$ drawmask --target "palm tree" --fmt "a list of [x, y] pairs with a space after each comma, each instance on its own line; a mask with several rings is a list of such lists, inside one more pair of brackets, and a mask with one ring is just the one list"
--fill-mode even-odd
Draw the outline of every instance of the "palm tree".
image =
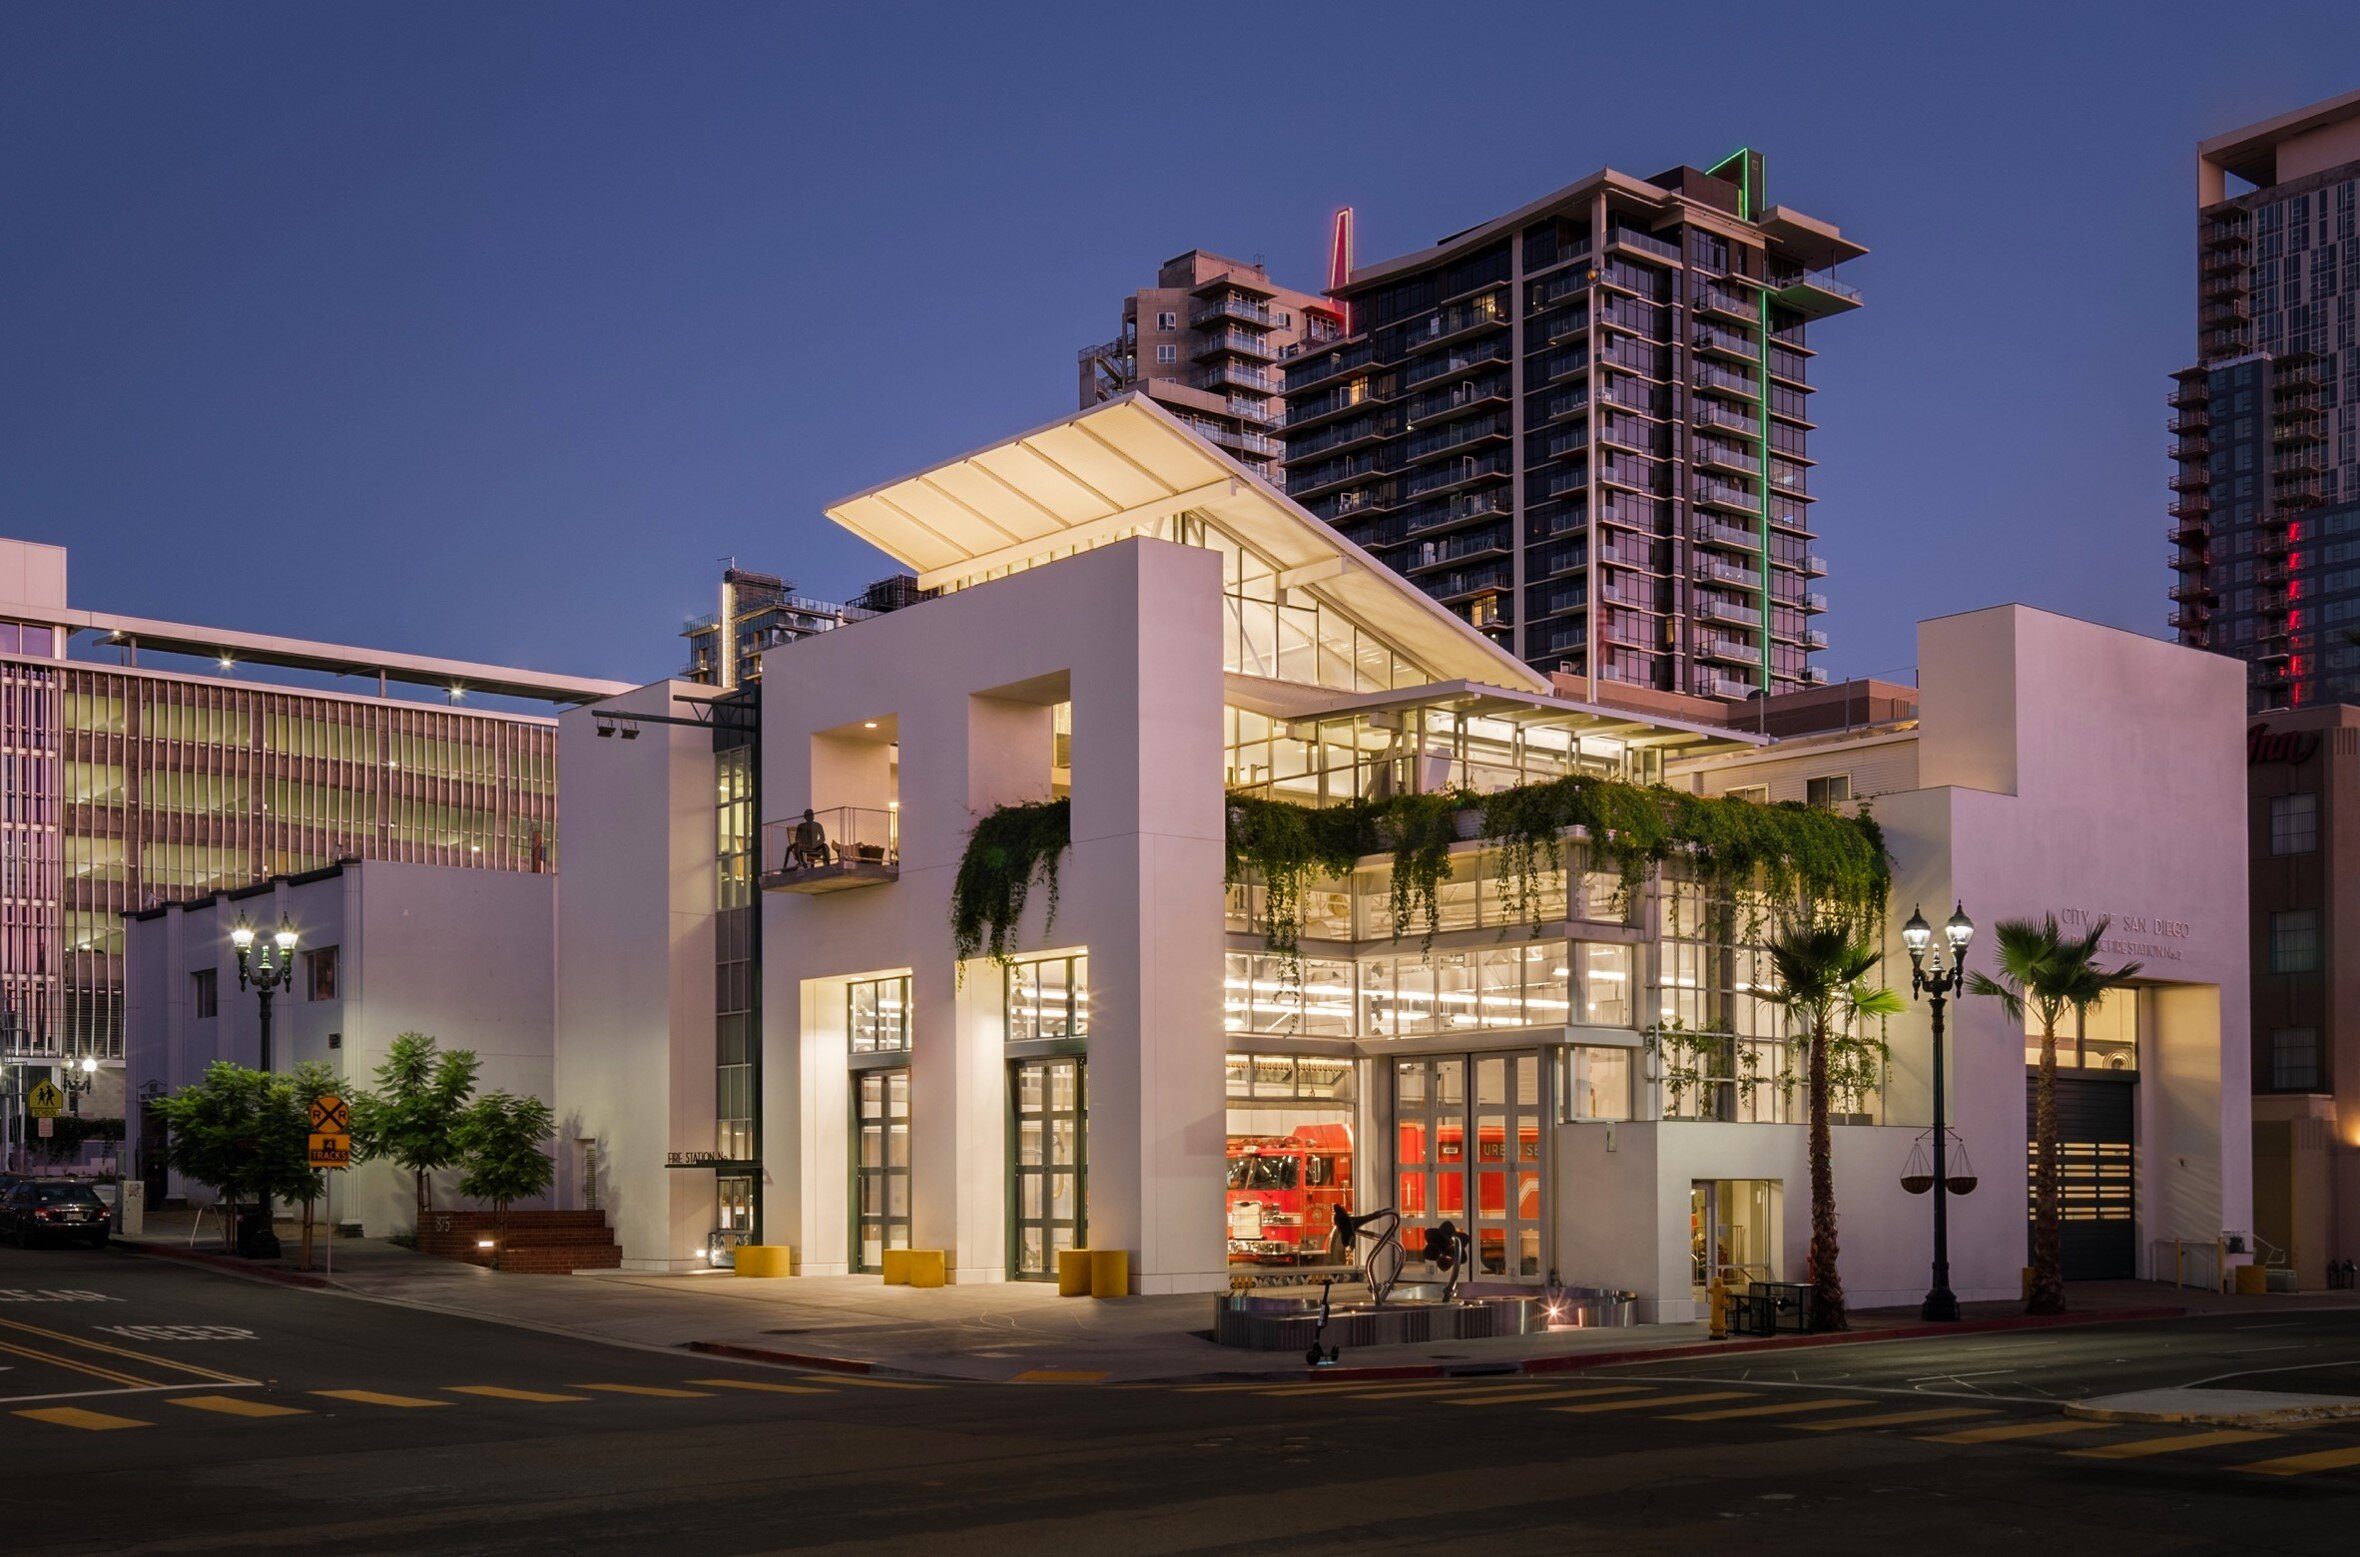
[[1969, 991], [1998, 999], [2020, 1028], [2028, 1012], [2041, 1023], [2041, 1048], [2035, 1088], [2034, 1129], [2035, 1146], [2032, 1272], [2027, 1311], [2038, 1315], [2065, 1312], [2060, 1246], [2060, 1151], [2055, 1099], [2057, 1025], [2068, 1011], [2081, 1017], [2109, 991], [2124, 985], [2141, 969], [2135, 961], [2109, 971], [2096, 966], [2095, 955], [2111, 921], [2100, 917], [2083, 935], [2067, 937], [2052, 914], [2039, 922], [2024, 919], [2002, 920], [1994, 928], [2001, 977], [1969, 973]]
[[1829, 1069], [1830, 1049], [1840, 1030], [1862, 1015], [1887, 1015], [1903, 1009], [1899, 997], [1867, 980], [1882, 955], [1844, 922], [1802, 921], [1787, 925], [1766, 947], [1779, 987], [1765, 998], [1787, 1014], [1791, 1027], [1805, 1036], [1808, 1045], [1807, 1100], [1812, 1232], [1810, 1247], [1813, 1327], [1820, 1330], [1848, 1329], [1840, 1274], [1832, 1166]]

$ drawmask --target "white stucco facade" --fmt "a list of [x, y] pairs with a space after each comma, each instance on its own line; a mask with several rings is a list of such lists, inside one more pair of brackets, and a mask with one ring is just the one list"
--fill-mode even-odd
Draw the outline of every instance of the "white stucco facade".
[[[197, 1079], [217, 1058], [253, 1068], [259, 1060], [260, 1001], [254, 992], [240, 990], [230, 931], [242, 914], [267, 936], [284, 915], [299, 931], [296, 979], [272, 1001], [272, 1069], [283, 1072], [306, 1061], [322, 1063], [357, 1085], [370, 1085], [393, 1040], [403, 1032], [427, 1032], [445, 1049], [471, 1049], [480, 1061], [477, 1091], [553, 1097], [555, 876], [381, 862], [354, 862], [244, 890], [127, 916], [127, 1074], [135, 1096], [152, 1086], [170, 1092]], [[413, 1226], [415, 1197], [410, 1175], [389, 1163], [363, 1163], [336, 1176], [334, 1218], [376, 1237]], [[203, 1203], [212, 1193], [172, 1172], [165, 1193]], [[135, 1100], [126, 1119], [135, 1163], [146, 1118]], [[456, 1170], [436, 1175], [437, 1204], [453, 1203]], [[203, 1014], [202, 974], [210, 974], [212, 1015]]]

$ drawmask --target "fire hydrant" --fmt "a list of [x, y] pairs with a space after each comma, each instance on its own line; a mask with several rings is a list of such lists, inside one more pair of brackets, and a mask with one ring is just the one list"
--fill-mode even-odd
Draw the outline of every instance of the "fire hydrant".
[[1728, 1339], [1728, 1289], [1724, 1278], [1716, 1274], [1709, 1287], [1709, 1339], [1719, 1340]]

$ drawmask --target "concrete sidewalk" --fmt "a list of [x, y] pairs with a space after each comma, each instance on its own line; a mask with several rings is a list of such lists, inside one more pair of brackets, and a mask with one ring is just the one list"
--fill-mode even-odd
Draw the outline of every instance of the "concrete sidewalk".
[[[424, 1257], [380, 1240], [336, 1240], [333, 1275], [295, 1273], [296, 1238], [281, 1224], [285, 1256], [276, 1262], [224, 1259], [217, 1234], [200, 1234], [192, 1252], [185, 1218], [157, 1218], [127, 1248], [163, 1256], [192, 1257], [248, 1275], [325, 1286], [359, 1297], [609, 1342], [670, 1349], [688, 1347], [815, 1367], [992, 1382], [1110, 1382], [1304, 1376], [1301, 1354], [1222, 1348], [1209, 1340], [1212, 1300], [1208, 1295], [1134, 1297], [1112, 1302], [1058, 1297], [1049, 1285], [1023, 1283], [921, 1289], [884, 1286], [873, 1277], [742, 1278], [726, 1272], [673, 1275], [606, 1272], [564, 1276], [512, 1275]], [[2013, 1303], [1968, 1304], [1962, 1325], [1925, 1328], [1913, 1310], [1854, 1313], [1854, 1330], [1838, 1336], [1793, 1336], [1711, 1342], [1701, 1323], [1558, 1331], [1533, 1336], [1350, 1349], [1338, 1371], [1369, 1373], [1545, 1372], [1659, 1358], [2054, 1325], [2060, 1321], [2028, 1319]], [[2145, 1283], [2078, 1283], [2067, 1323], [2360, 1305], [2360, 1293], [2236, 1297]]]

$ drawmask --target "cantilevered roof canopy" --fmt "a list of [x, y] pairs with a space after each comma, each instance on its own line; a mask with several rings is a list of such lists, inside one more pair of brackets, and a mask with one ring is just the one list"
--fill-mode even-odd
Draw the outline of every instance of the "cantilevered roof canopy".
[[1770, 744], [1768, 737], [1746, 731], [1543, 694], [1534, 694], [1459, 681], [1381, 692], [1286, 698], [1274, 683], [1241, 684], [1242, 678], [1231, 678], [1231, 699], [1277, 718], [1291, 721], [1398, 712], [1423, 707], [1444, 709], [1466, 718], [1490, 719], [1528, 729], [1549, 727], [1577, 736], [1617, 740], [1633, 748], [1661, 747], [1668, 756], [1691, 757]]
[[960, 587], [1142, 533], [1177, 512], [1199, 512], [1274, 564], [1283, 587], [1317, 596], [1436, 677], [1546, 694], [1550, 683], [1145, 397], [1135, 392], [929, 470], [842, 500], [826, 509], [829, 517], [917, 571], [922, 588]]

